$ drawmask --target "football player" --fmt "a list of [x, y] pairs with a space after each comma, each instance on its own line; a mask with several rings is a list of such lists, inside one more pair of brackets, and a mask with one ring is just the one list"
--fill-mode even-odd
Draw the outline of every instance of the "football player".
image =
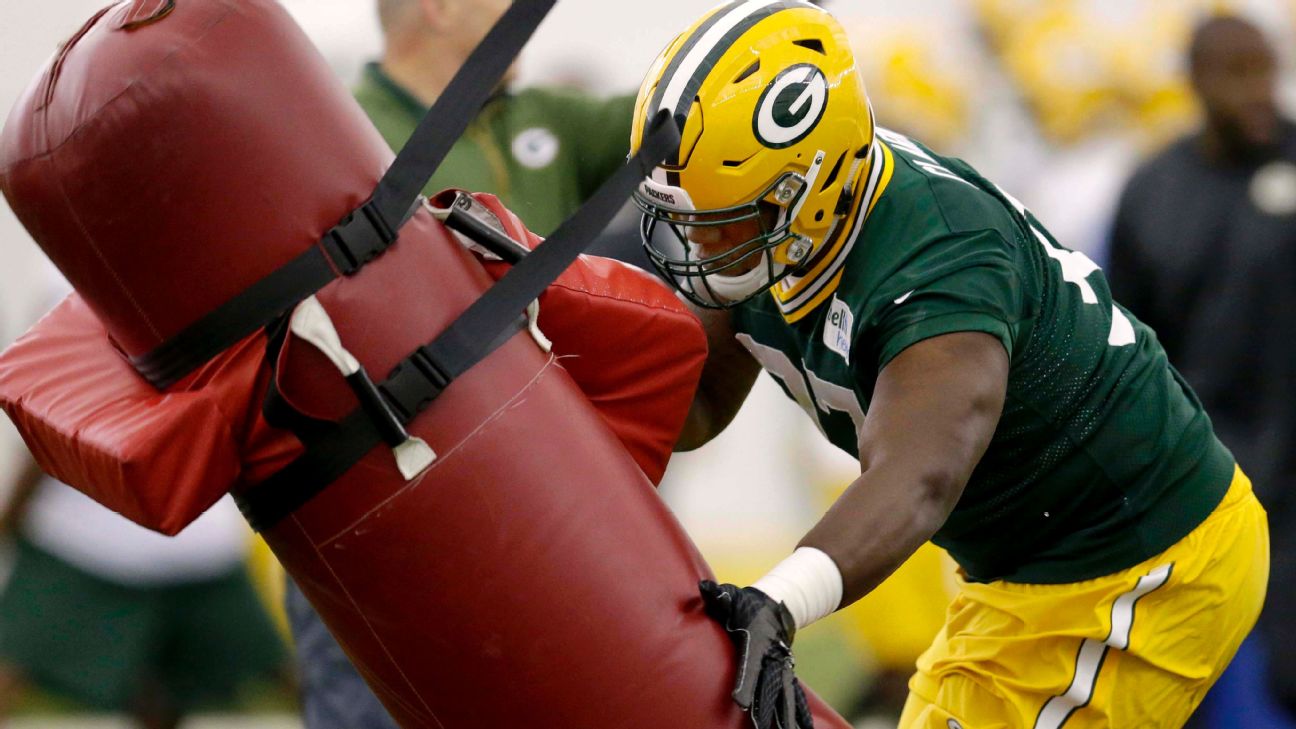
[[1112, 300], [1104, 275], [1088, 257], [1062, 247], [1021, 204], [960, 160], [942, 157], [913, 140], [877, 127], [843, 29], [825, 10], [794, 0], [739, 0], [713, 9], [671, 42], [652, 66], [639, 92], [632, 146], [637, 147], [647, 120], [665, 109], [682, 128], [681, 148], [640, 185], [644, 240], [654, 264], [699, 311], [713, 346], [679, 449], [698, 448], [729, 424], [762, 367], [806, 410], [833, 443], [859, 458], [862, 473], [785, 560], [750, 587], [703, 583], [703, 603], [733, 636], [739, 660], [734, 696], [760, 727], [809, 727], [811, 722], [792, 672], [791, 646], [795, 631], [868, 593], [927, 539], [946, 548], [960, 565], [960, 585], [943, 628], [916, 666], [901, 727], [1169, 727], [1183, 724], [1253, 625], [1261, 608], [1269, 566], [1267, 520], [1245, 477], [1149, 329]]

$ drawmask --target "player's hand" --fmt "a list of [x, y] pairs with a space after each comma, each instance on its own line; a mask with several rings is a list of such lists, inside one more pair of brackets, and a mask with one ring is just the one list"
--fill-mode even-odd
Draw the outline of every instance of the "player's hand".
[[754, 588], [703, 581], [698, 585], [708, 614], [726, 629], [738, 652], [738, 673], [732, 696], [741, 708], [749, 712], [756, 729], [813, 729], [813, 722], [803, 690], [793, 671], [794, 663], [790, 647], [795, 633], [795, 622], [786, 607]]

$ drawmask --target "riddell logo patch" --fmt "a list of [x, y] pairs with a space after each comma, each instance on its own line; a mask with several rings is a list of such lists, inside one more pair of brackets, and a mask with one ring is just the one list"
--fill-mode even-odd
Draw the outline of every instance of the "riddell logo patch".
[[651, 187], [644, 186], [643, 191], [650, 197], [666, 204], [674, 206], [678, 206], [677, 198], [672, 194], [661, 192]]

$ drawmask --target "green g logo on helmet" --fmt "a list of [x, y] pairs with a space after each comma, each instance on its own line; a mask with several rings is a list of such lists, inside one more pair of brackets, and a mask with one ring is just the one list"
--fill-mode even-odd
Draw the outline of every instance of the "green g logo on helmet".
[[773, 149], [783, 149], [794, 145], [812, 132], [822, 117], [827, 106], [828, 88], [827, 79], [819, 68], [811, 64], [799, 64], [788, 68], [778, 75], [764, 91], [758, 104], [753, 122], [753, 131], [757, 139], [764, 145]]

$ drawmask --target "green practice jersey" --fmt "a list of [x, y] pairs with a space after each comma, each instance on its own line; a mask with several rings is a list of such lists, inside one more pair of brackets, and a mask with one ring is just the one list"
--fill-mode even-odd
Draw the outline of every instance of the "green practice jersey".
[[881, 129], [867, 186], [851, 225], [810, 272], [735, 310], [734, 321], [739, 340], [810, 414], [833, 444], [858, 457], [856, 440], [879, 372], [904, 349], [924, 339], [953, 332], [984, 332], [1000, 340], [1011, 359], [1006, 399], [1000, 422], [957, 507], [932, 540], [951, 552], [971, 579], [1053, 583], [1088, 579], [1129, 567], [1168, 548], [1198, 525], [1222, 499], [1234, 471], [1233, 457], [1218, 440], [1195, 395], [1168, 362], [1153, 332], [1113, 301], [1100, 269], [1086, 256], [1061, 247], [1023, 207], [961, 161], [939, 157], [906, 137]]
[[[444, 160], [425, 189], [428, 194], [450, 187], [495, 194], [535, 232], [543, 236], [548, 235], [595, 191], [600, 184], [623, 164], [628, 152], [634, 97], [597, 100], [575, 93], [546, 89], [528, 89], [513, 93], [499, 93], [488, 102]], [[354, 95], [392, 149], [400, 150], [428, 109], [384, 74], [377, 64], [368, 64]]]

